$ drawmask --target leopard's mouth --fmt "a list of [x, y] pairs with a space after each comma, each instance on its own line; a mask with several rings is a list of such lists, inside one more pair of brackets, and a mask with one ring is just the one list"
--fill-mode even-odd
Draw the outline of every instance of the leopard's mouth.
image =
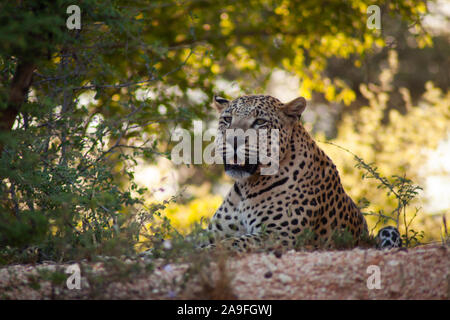
[[225, 173], [231, 177], [235, 179], [241, 179], [246, 178], [254, 174], [258, 168], [258, 164], [250, 164], [246, 163], [242, 164], [229, 164], [225, 163], [224, 165]]
[[230, 170], [242, 171], [247, 172], [251, 174], [255, 173], [258, 166], [258, 164], [225, 164], [225, 171]]

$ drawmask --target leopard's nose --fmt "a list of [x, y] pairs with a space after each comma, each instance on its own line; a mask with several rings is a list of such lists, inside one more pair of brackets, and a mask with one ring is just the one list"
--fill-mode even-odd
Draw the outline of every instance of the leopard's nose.
[[239, 140], [238, 137], [234, 136], [232, 140], [230, 136], [230, 138], [227, 142], [225, 151], [224, 156], [226, 163], [231, 164], [243, 164], [245, 161], [245, 156], [244, 152], [243, 145]]

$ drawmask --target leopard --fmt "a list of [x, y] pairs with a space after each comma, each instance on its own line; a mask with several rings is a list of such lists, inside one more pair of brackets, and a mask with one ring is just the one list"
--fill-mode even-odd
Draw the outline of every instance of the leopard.
[[[217, 135], [215, 140], [217, 156], [223, 160], [225, 173], [235, 181], [221, 204], [208, 223], [207, 230], [210, 235], [208, 242], [201, 247], [216, 247], [219, 243], [226, 248], [242, 252], [260, 247], [269, 234], [282, 248], [289, 249], [295, 248], [299, 235], [308, 230], [313, 233], [313, 246], [329, 242], [335, 232], [344, 231], [348, 232], [354, 240], [355, 247], [359, 244], [363, 236], [368, 234], [367, 222], [360, 210], [344, 189], [337, 169], [334, 163], [317, 144], [302, 124], [301, 117], [306, 108], [307, 101], [303, 96], [283, 104], [279, 99], [268, 95], [245, 95], [232, 100], [214, 95], [212, 105], [219, 114]], [[393, 226], [381, 230], [376, 238], [379, 248], [387, 249], [401, 246], [401, 240], [397, 231]], [[257, 139], [250, 141], [249, 136], [242, 137], [242, 132], [256, 132]], [[239, 130], [241, 135], [228, 135]]]

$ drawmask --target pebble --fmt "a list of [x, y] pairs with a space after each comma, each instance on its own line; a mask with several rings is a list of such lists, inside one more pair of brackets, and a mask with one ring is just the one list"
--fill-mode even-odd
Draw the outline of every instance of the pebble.
[[279, 251], [278, 249], [274, 251], [274, 253], [275, 257], [280, 258], [282, 257], [282, 253], [280, 249]]
[[388, 262], [388, 265], [392, 266], [396, 267], [395, 266], [399, 265], [399, 261], [395, 260], [392, 260]]
[[286, 284], [292, 282], [292, 278], [290, 276], [283, 274], [281, 274], [278, 276], [280, 281], [284, 284]]

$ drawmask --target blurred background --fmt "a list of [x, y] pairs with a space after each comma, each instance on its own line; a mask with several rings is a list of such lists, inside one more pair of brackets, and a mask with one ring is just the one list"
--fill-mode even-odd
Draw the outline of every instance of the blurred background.
[[[411, 209], [422, 208], [415, 225], [418, 230], [425, 230], [426, 239], [440, 239], [442, 216], [450, 209], [450, 99], [448, 91], [449, 77], [449, 26], [450, 6], [446, 1], [416, 3], [414, 9], [419, 12], [422, 31], [415, 25], [403, 24], [393, 11], [383, 7], [382, 30], [367, 33], [360, 43], [330, 29], [328, 34], [308, 37], [301, 35], [307, 28], [304, 21], [309, 14], [307, 3], [298, 4], [294, 1], [272, 2], [275, 18], [272, 26], [269, 21], [261, 21], [261, 29], [246, 38], [232, 33], [227, 36], [229, 45], [226, 56], [218, 61], [213, 60], [214, 46], [209, 55], [197, 54], [198, 62], [192, 66], [209, 68], [217, 76], [212, 79], [215, 90], [223, 96], [232, 99], [244, 94], [262, 93], [272, 95], [285, 103], [301, 95], [308, 99], [308, 107], [303, 117], [304, 124], [318, 141], [330, 141], [351, 151], [370, 163], [374, 163], [384, 176], [405, 175], [421, 186], [423, 190]], [[156, 164], [141, 164], [136, 170], [136, 182], [154, 191], [151, 198], [160, 201], [181, 194], [186, 203], [171, 203], [165, 212], [175, 225], [184, 229], [201, 217], [211, 217], [234, 182], [224, 174], [221, 166], [175, 166], [166, 158], [159, 158]], [[371, 181], [362, 181], [362, 172], [356, 168], [352, 155], [331, 145], [318, 142], [340, 169], [345, 188], [354, 199], [368, 198], [371, 203], [371, 209], [388, 211], [395, 206], [394, 202]], [[245, 28], [242, 24], [250, 10], [230, 5], [227, 10], [218, 10], [220, 21], [202, 24], [202, 29], [221, 28], [221, 34], [227, 34], [227, 28], [238, 33]], [[188, 92], [187, 97], [209, 106], [211, 95], [197, 87], [194, 92]], [[313, 45], [315, 50], [321, 50], [316, 60], [304, 60]], [[261, 56], [268, 55], [274, 50], [271, 64], [260, 63]], [[292, 36], [283, 33], [280, 24], [299, 33]], [[337, 9], [330, 17], [347, 15]], [[323, 14], [323, 9], [311, 8], [311, 13]], [[358, 7], [363, 14], [367, 6], [361, 1]], [[205, 123], [207, 128], [216, 125], [213, 121]], [[233, 70], [239, 65], [246, 73]], [[262, 2], [252, 4], [264, 6], [271, 2]], [[365, 44], [367, 48], [362, 56], [356, 53], [363, 51]], [[307, 41], [308, 47], [301, 46], [302, 41]], [[222, 65], [231, 62], [236, 66]], [[261, 46], [260, 53], [254, 49]], [[210, 44], [205, 42], [205, 51]]]
[[[397, 1], [253, 0], [82, 1], [78, 4], [80, 25], [76, 26], [77, 10], [66, 10], [73, 3], [59, 1], [9, 1], [0, 3], [0, 75], [1, 79], [0, 170], [1, 187], [0, 244], [22, 249], [31, 245], [37, 246], [49, 255], [72, 256], [75, 248], [95, 248], [102, 252], [117, 246], [115, 240], [134, 245], [142, 239], [142, 228], [151, 230], [156, 215], [182, 233], [187, 233], [193, 223], [212, 216], [232, 184], [220, 165], [175, 165], [169, 157], [175, 142], [170, 139], [176, 127], [193, 131], [193, 121], [201, 121], [204, 130], [215, 128], [217, 115], [210, 105], [214, 93], [232, 100], [244, 94], [269, 94], [285, 102], [300, 96], [307, 98], [308, 106], [302, 118], [303, 124], [337, 165], [346, 191], [369, 212], [394, 215], [399, 201], [380, 187], [376, 179], [365, 179], [351, 152], [378, 169], [379, 173], [392, 182], [396, 176], [407, 178], [422, 188], [406, 209], [407, 220], [399, 227], [423, 232], [422, 242], [439, 241], [446, 233], [445, 219], [450, 207], [450, 95], [449, 91], [450, 49], [450, 3], [446, 1], [401, 0]], [[370, 230], [381, 227], [375, 216], [367, 216]], [[378, 19], [380, 28], [371, 28], [369, 17]], [[379, 16], [369, 10], [370, 4], [379, 7]]]

